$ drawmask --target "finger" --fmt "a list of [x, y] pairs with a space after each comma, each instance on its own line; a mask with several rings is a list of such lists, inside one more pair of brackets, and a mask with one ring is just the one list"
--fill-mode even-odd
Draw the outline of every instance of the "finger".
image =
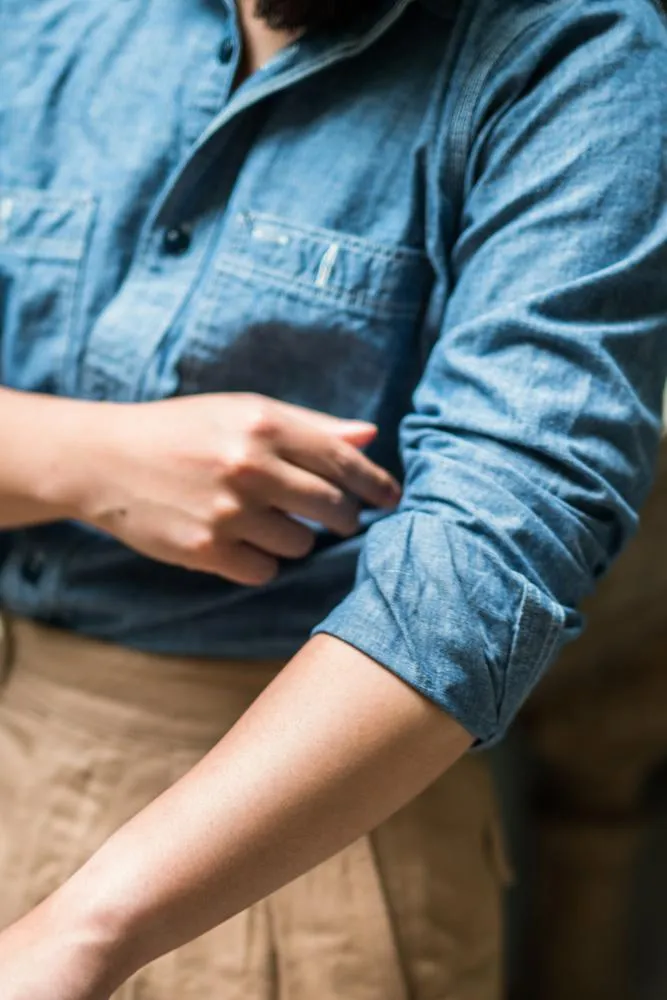
[[368, 444], [377, 434], [376, 426], [367, 422], [345, 420], [327, 414], [282, 402], [274, 402], [273, 412], [276, 419], [272, 424], [274, 444], [280, 455], [302, 468], [321, 475], [372, 505], [383, 507], [394, 507], [401, 496], [400, 486], [390, 474], [358, 451], [358, 447]]
[[320, 476], [371, 505], [381, 507], [394, 507], [400, 498], [400, 487], [390, 474], [372, 461], [352, 445], [329, 434], [324, 434], [310, 428], [306, 429], [295, 425], [292, 434], [281, 446], [281, 456], [297, 466]]
[[357, 448], [363, 448], [369, 445], [377, 436], [378, 430], [374, 425], [366, 424], [359, 422], [345, 421], [341, 421], [339, 428], [333, 428], [331, 433]]
[[280, 401], [271, 401], [280, 420], [290, 424], [297, 422], [303, 424], [305, 428], [310, 428], [325, 434], [331, 434], [351, 440], [359, 445], [368, 444], [377, 434], [377, 425], [367, 421], [337, 417], [327, 413]]
[[274, 467], [271, 481], [266, 485], [265, 498], [272, 506], [286, 513], [320, 524], [328, 530], [343, 537], [349, 537], [359, 530], [359, 505], [339, 488], [327, 480], [287, 462], [281, 462]]
[[306, 526], [295, 521], [287, 515], [276, 510], [266, 509], [255, 511], [248, 511], [239, 519], [239, 523], [235, 530], [243, 541], [272, 556], [293, 559], [303, 558], [312, 551], [315, 541], [314, 532]]
[[274, 509], [288, 516], [301, 518], [321, 525], [336, 534], [347, 538], [358, 530], [359, 505], [357, 501], [328, 480], [305, 470], [273, 454], [265, 454], [260, 466], [255, 470], [254, 481], [245, 485], [245, 506], [257, 509]]
[[268, 584], [277, 576], [279, 569], [279, 564], [276, 558], [243, 541], [236, 541], [218, 546], [213, 552], [210, 564], [205, 567], [198, 567], [234, 583], [247, 586], [260, 586]]

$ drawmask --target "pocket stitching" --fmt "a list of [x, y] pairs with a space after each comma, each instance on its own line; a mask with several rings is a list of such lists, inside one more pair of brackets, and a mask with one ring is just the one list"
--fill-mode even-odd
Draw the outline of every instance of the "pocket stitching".
[[79, 263], [84, 256], [87, 237], [92, 221], [96, 198], [90, 195], [63, 195], [37, 189], [7, 186], [0, 188], [0, 199], [6, 198], [37, 212], [41, 215], [55, 209], [68, 209], [78, 212], [76, 236], [67, 239], [31, 232], [25, 237], [12, 232], [12, 212], [7, 221], [7, 236], [0, 239], [0, 254], [27, 259], [49, 260]]
[[80, 240], [68, 242], [48, 237], [39, 237], [33, 240], [18, 238], [0, 242], [0, 255], [2, 255], [4, 246], [12, 248], [6, 256], [18, 257], [22, 259], [70, 263], [78, 265], [81, 261], [84, 254], [85, 242], [85, 234]]
[[349, 251], [361, 256], [381, 257], [388, 261], [407, 259], [427, 261], [427, 254], [419, 249], [400, 244], [391, 247], [337, 230], [297, 223], [269, 213], [248, 211], [239, 213], [237, 217], [246, 224], [256, 222], [265, 222], [289, 232], [326, 243], [334, 242]]
[[257, 277], [267, 281], [290, 296], [296, 298], [308, 298], [312, 301], [335, 304], [345, 303], [348, 308], [373, 316], [381, 315], [410, 317], [419, 309], [420, 301], [416, 299], [405, 305], [389, 305], [387, 293], [379, 293], [374, 297], [363, 297], [338, 286], [321, 287], [297, 277], [288, 277], [282, 272], [254, 263], [247, 263], [241, 258], [226, 254], [219, 254], [216, 259], [214, 279], [209, 294], [217, 302], [217, 298], [212, 294], [217, 286], [217, 278], [223, 276], [232, 276], [250, 286]]

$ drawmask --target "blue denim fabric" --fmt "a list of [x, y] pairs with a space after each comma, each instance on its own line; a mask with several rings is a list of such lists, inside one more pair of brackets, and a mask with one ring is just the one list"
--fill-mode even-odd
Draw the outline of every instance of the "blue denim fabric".
[[0, 598], [7, 609], [103, 639], [154, 651], [253, 658], [291, 655], [315, 628], [363, 649], [455, 716], [484, 744], [497, 739], [560, 646], [581, 627], [576, 607], [631, 534], [650, 482], [659, 431], [660, 400], [667, 367], [667, 33], [650, 0], [391, 0], [343, 36], [302, 38], [232, 93], [240, 41], [233, 6], [195, 0], [2, 0], [0, 7], [0, 307], [2, 384], [20, 389], [96, 399], [151, 400], [181, 393], [253, 391], [336, 414], [378, 421], [381, 433], [370, 454], [405, 478], [401, 509], [387, 517], [366, 511], [364, 533], [343, 543], [322, 531], [313, 556], [285, 566], [274, 584], [255, 590], [150, 562], [84, 525], [62, 523], [7, 534], [0, 580]]

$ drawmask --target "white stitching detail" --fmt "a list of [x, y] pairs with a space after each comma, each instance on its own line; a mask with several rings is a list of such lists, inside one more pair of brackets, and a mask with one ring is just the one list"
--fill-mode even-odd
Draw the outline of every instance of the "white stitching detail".
[[323, 288], [328, 284], [339, 253], [339, 245], [333, 242], [327, 249], [322, 257], [315, 280], [316, 287]]
[[9, 222], [13, 213], [15, 201], [9, 197], [4, 197], [0, 199], [0, 242], [6, 242], [9, 238]]

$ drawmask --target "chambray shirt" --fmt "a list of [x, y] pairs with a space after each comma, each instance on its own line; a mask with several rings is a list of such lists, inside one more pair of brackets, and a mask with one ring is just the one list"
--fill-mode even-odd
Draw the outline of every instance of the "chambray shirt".
[[369, 454], [404, 478], [404, 498], [395, 513], [364, 512], [364, 530], [345, 542], [321, 530], [312, 556], [285, 564], [273, 583], [256, 589], [154, 563], [84, 525], [59, 523], [5, 534], [0, 599], [13, 612], [126, 646], [162, 652], [240, 658], [289, 657], [315, 630], [332, 634], [364, 651], [455, 716], [483, 745], [497, 739], [563, 642], [581, 627], [576, 607], [631, 534], [652, 476], [667, 358], [667, 34], [651, 0], [386, 0], [344, 34], [305, 36], [233, 91], [241, 41], [232, 3], [221, 0], [3, 0], [0, 4], [0, 315], [2, 384], [23, 390], [99, 400], [144, 401], [197, 392], [255, 392], [339, 415], [377, 421], [381, 432]]

